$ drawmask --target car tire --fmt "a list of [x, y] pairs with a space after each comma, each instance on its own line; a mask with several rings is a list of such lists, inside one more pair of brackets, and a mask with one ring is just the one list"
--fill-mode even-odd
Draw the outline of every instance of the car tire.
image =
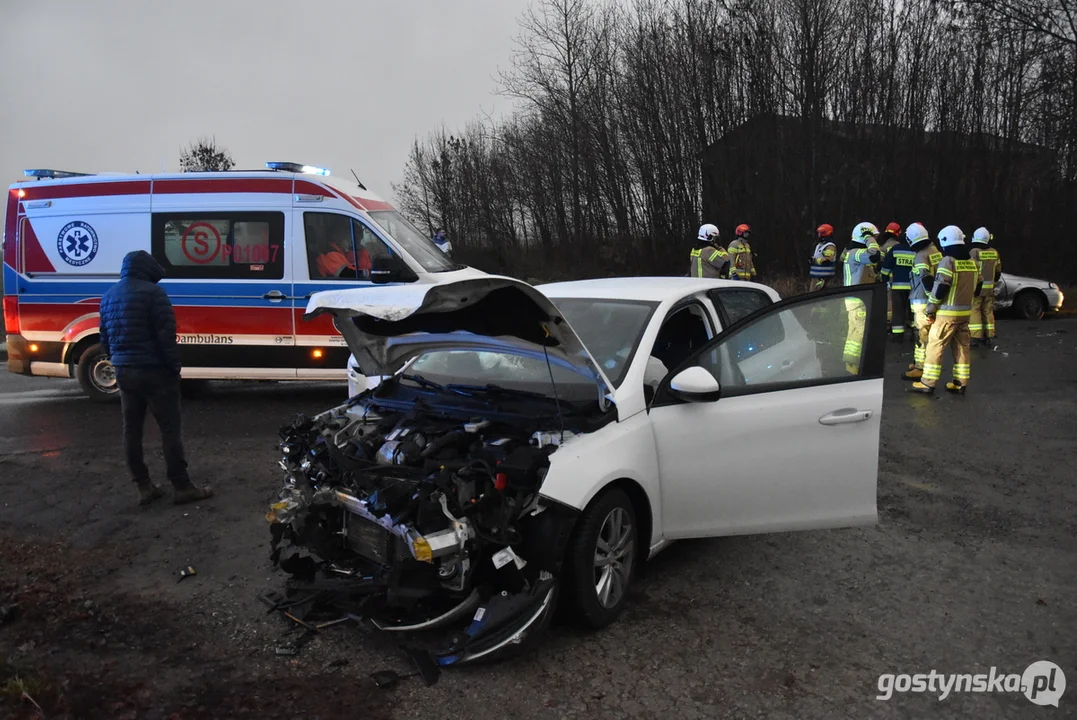
[[[567, 550], [563, 578], [565, 587], [563, 598], [569, 605], [563, 615], [588, 628], [595, 629], [607, 626], [616, 620], [623, 609], [637, 565], [638, 526], [633, 505], [628, 495], [620, 488], [613, 488], [600, 494], [583, 513], [577, 524]], [[600, 594], [600, 586], [607, 592], [605, 599]]]
[[1014, 301], [1014, 307], [1019, 316], [1024, 319], [1031, 320], [1041, 320], [1046, 312], [1046, 300], [1041, 294], [1033, 290], [1027, 290], [1018, 294]]
[[76, 376], [84, 392], [90, 399], [100, 402], [113, 402], [119, 400], [119, 387], [116, 379], [115, 370], [102, 351], [100, 344], [95, 344], [87, 348], [80, 356], [76, 369]]

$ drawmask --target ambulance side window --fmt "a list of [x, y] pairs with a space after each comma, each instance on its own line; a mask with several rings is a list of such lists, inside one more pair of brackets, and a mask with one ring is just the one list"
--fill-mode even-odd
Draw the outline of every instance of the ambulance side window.
[[309, 275], [310, 280], [337, 280], [368, 281], [373, 260], [391, 255], [391, 250], [364, 224], [348, 216], [331, 213], [306, 212], [304, 216], [304, 228]]
[[254, 279], [282, 279], [284, 272], [284, 214], [280, 212], [191, 212], [187, 213], [157, 213], [152, 216], [152, 253], [164, 269], [168, 278]]

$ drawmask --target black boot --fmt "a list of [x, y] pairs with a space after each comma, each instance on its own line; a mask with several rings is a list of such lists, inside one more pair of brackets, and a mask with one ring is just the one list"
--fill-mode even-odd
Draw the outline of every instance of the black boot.
[[164, 496], [164, 491], [158, 486], [149, 481], [145, 481], [137, 484], [139, 492], [139, 505], [145, 506]]

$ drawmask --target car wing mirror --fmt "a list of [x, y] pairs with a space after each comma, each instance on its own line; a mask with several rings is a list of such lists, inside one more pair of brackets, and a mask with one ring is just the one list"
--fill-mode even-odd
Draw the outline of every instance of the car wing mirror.
[[721, 391], [720, 385], [710, 372], [699, 366], [693, 366], [678, 373], [670, 382], [670, 393], [680, 399], [690, 402], [707, 402], [719, 399]]

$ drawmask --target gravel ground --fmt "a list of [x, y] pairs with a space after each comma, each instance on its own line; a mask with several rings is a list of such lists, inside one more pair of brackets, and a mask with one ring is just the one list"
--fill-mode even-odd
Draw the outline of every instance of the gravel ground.
[[[1035, 706], [1019, 693], [900, 694], [878, 701], [877, 680], [882, 673], [1021, 673], [1032, 661], [1051, 660], [1077, 684], [1077, 472], [1077, 318], [1052, 318], [1039, 323], [1003, 321], [998, 351], [976, 350], [969, 395], [934, 399], [908, 395], [898, 376], [912, 351], [890, 349], [880, 460], [878, 525], [871, 528], [680, 542], [651, 562], [618, 623], [596, 634], [556, 625], [539, 646], [518, 660], [446, 672], [433, 688], [410, 679], [390, 690], [377, 689], [367, 674], [380, 669], [408, 670], [399, 652], [381, 637], [347, 624], [322, 631], [293, 658], [275, 655], [275, 648], [298, 631], [260, 605], [257, 596], [282, 584], [268, 564], [268, 532], [262, 516], [279, 483], [275, 431], [295, 413], [322, 410], [343, 398], [342, 388], [322, 385], [220, 385], [184, 406], [187, 445], [196, 478], [212, 483], [219, 495], [200, 507], [136, 506], [119, 451], [119, 407], [89, 403], [70, 382], [0, 375], [0, 607], [18, 602], [15, 617], [0, 621], [0, 717], [37, 717], [32, 697], [50, 718], [353, 717], [677, 718], [767, 718], [1077, 717], [1077, 690], [1071, 689], [1056, 708]], [[179, 570], [189, 564], [198, 574], [179, 583]]]

